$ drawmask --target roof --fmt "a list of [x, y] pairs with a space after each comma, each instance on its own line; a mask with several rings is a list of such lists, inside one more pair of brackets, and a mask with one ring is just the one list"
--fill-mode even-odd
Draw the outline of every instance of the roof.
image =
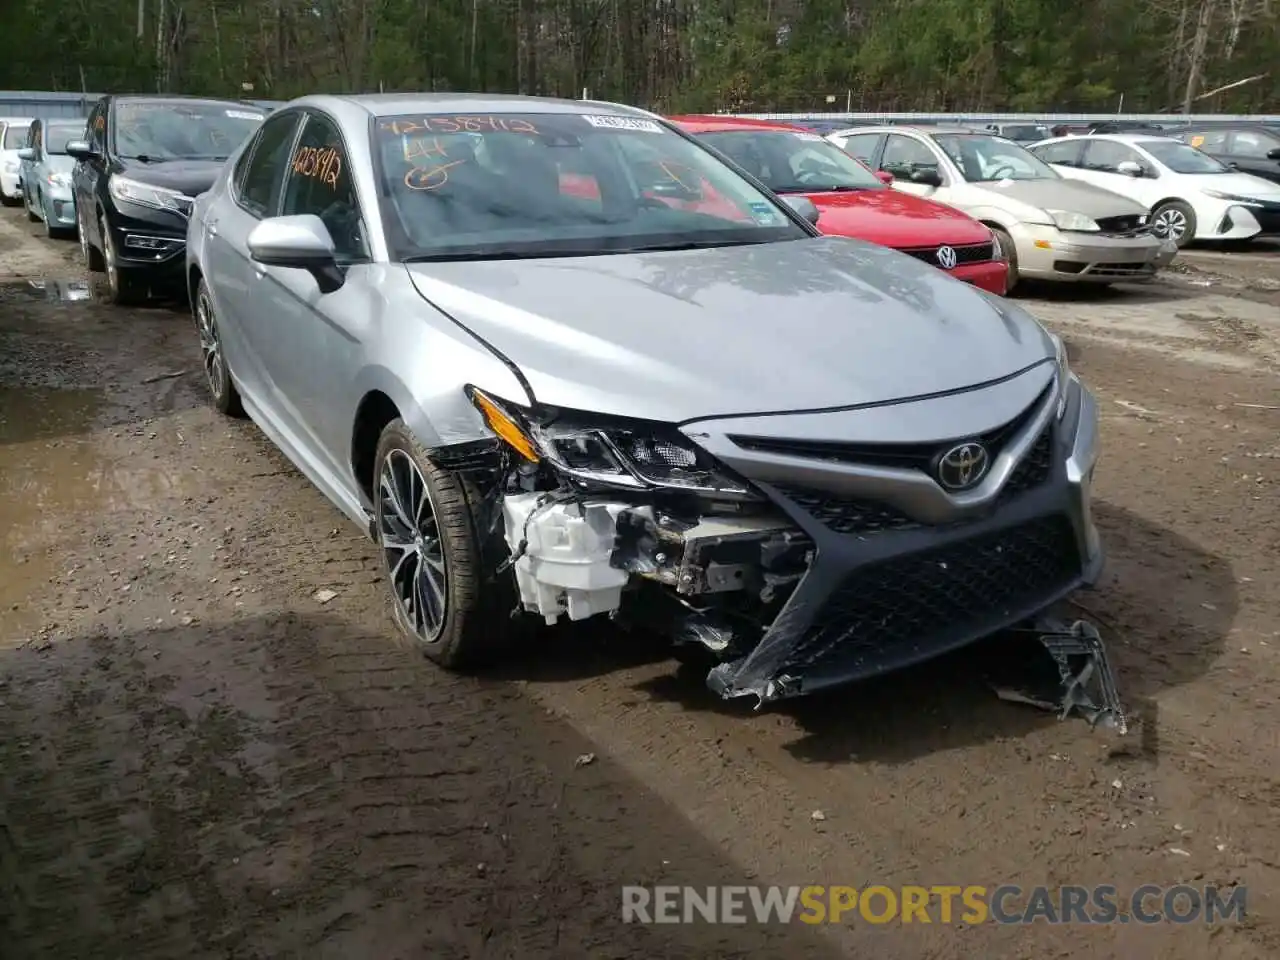
[[253, 101], [177, 94], [110, 94], [111, 99], [118, 101], [144, 101], [212, 104], [252, 107], [259, 110], [264, 109]]
[[838, 131], [839, 135], [849, 135], [857, 133], [872, 133], [879, 134], [883, 133], [902, 132], [924, 135], [973, 134], [994, 135], [993, 131], [978, 130], [968, 127], [959, 126], [907, 125], [894, 125], [889, 127], [883, 126], [857, 126]]
[[317, 95], [304, 97], [290, 103], [312, 103], [317, 106], [354, 105], [375, 116], [392, 116], [401, 114], [450, 112], [463, 113], [531, 113], [600, 114], [651, 118], [652, 114], [636, 108], [610, 102], [574, 100], [516, 95], [473, 93], [394, 93], [358, 95]]
[[802, 127], [785, 122], [716, 115], [679, 115], [666, 118], [671, 122], [676, 124], [689, 131], [698, 133], [746, 130], [788, 132], [811, 132]]

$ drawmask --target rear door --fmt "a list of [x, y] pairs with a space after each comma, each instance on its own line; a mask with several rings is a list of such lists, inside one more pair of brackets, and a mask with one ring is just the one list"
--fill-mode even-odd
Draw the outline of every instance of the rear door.
[[264, 282], [265, 268], [249, 258], [247, 240], [250, 233], [263, 219], [276, 215], [279, 208], [285, 174], [297, 134], [301, 114], [297, 110], [269, 116], [237, 160], [227, 190], [206, 212], [203, 224], [205, 257], [202, 265], [212, 291], [228, 363], [247, 394], [261, 406], [269, 404], [273, 413], [278, 409], [276, 380], [264, 350], [273, 335], [271, 327], [281, 303], [271, 300], [269, 285]]
[[[1086, 143], [1077, 169], [1063, 169], [1064, 175], [1072, 176], [1132, 199], [1148, 208], [1158, 200], [1157, 173], [1148, 160], [1127, 144], [1107, 139], [1081, 138]], [[1146, 171], [1143, 177], [1134, 177], [1120, 171], [1119, 164], [1132, 162]]]
[[945, 173], [939, 157], [922, 140], [901, 133], [890, 133], [885, 142], [878, 168], [892, 174], [894, 178], [893, 188], [920, 197], [942, 199], [936, 196], [940, 188], [928, 184], [913, 182], [914, 177], [931, 172], [945, 178]]

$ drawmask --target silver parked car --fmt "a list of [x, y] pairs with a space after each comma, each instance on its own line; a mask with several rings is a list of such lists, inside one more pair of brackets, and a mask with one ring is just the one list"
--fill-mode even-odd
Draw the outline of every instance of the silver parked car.
[[1010, 286], [1022, 278], [1062, 282], [1105, 284], [1150, 280], [1177, 255], [1177, 247], [1152, 234], [1146, 206], [1097, 186], [1069, 180], [1019, 144], [991, 134], [950, 127], [903, 127], [887, 130], [882, 127], [851, 128], [829, 135], [827, 139], [879, 170], [893, 174], [895, 189], [949, 204], [986, 223], [998, 235], [1003, 250], [1011, 251]]
[[379, 95], [303, 97], [277, 109], [194, 206], [187, 243], [191, 301], [214, 403], [224, 413], [246, 412], [331, 501], [382, 547], [398, 627], [436, 661], [453, 668], [495, 657], [514, 632], [513, 608], [550, 623], [602, 615], [662, 626], [685, 652], [708, 659], [708, 683], [719, 695], [776, 699], [915, 663], [1031, 617], [1097, 575], [1103, 556], [1088, 505], [1098, 443], [1095, 399], [1069, 370], [1062, 344], [1015, 304], [977, 290], [905, 254], [861, 241], [818, 235], [805, 200], [790, 206], [654, 114], [612, 104], [516, 97]]
[[67, 153], [67, 144], [84, 136], [85, 120], [53, 120], [37, 119], [30, 125], [27, 144], [18, 154], [21, 161], [23, 200], [30, 222], [44, 222], [46, 233], [50, 236], [74, 235], [77, 225], [75, 205], [71, 189], [71, 176], [76, 160]]

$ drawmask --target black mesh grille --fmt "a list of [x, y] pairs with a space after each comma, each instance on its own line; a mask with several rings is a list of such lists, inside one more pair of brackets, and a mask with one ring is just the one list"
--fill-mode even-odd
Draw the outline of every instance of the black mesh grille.
[[922, 525], [891, 505], [869, 500], [847, 499], [821, 491], [814, 491], [785, 486], [779, 488], [782, 493], [831, 530], [844, 534], [870, 534], [915, 528]]
[[[989, 261], [993, 259], [993, 245], [988, 243], [952, 247], [956, 255], [956, 264], [959, 265]], [[930, 263], [935, 266], [940, 266], [937, 257], [938, 246], [919, 248], [902, 248], [901, 252], [906, 253], [916, 258]]]
[[1001, 492], [1002, 497], [1007, 498], [1015, 496], [1034, 488], [1047, 481], [1051, 474], [1053, 462], [1053, 433], [1051, 428], [1047, 428], [1015, 467]]
[[831, 597], [810, 634], [788, 658], [787, 669], [850, 670], [868, 674], [892, 668], [896, 662], [916, 661], [988, 634], [1041, 610], [1080, 576], [1079, 555], [1071, 523], [1065, 516], [1050, 516], [920, 553], [898, 557], [860, 569]]

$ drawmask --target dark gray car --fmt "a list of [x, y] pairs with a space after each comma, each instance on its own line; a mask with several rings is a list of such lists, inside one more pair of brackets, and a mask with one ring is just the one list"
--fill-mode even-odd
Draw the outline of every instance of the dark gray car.
[[387, 96], [301, 98], [277, 109], [194, 206], [187, 245], [191, 298], [215, 405], [227, 414], [244, 411], [329, 498], [381, 546], [398, 628], [451, 669], [492, 659], [518, 634], [513, 609], [550, 623], [602, 615], [663, 628], [683, 650], [709, 659], [708, 684], [723, 696], [787, 697], [920, 661], [1030, 617], [1097, 575], [1103, 557], [1088, 505], [1097, 449], [1095, 400], [1068, 368], [1063, 345], [1020, 308], [886, 247], [819, 234], [804, 217], [714, 153], [650, 113], [611, 104], [512, 97]]

